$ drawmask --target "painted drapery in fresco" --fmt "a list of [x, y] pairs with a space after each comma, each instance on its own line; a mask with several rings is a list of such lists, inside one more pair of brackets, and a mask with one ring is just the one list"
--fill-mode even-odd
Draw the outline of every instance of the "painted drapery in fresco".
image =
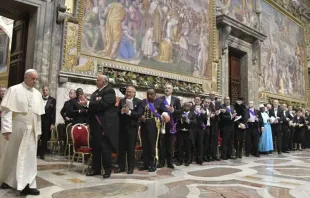
[[108, 0], [84, 0], [84, 10], [81, 47], [82, 53], [98, 57], [105, 58], [151, 68], [190, 76], [207, 77], [211, 75], [207, 69], [209, 49], [209, 36], [212, 28], [209, 24], [209, 0]]
[[268, 36], [262, 45], [262, 67], [263, 81], [262, 83], [264, 91], [288, 96], [297, 98], [301, 98], [305, 97], [305, 78], [304, 74], [305, 70], [304, 53], [304, 39], [303, 28], [302, 28], [283, 14], [279, 12], [269, 4], [262, 0], [261, 0], [262, 10], [262, 23], [263, 33]]

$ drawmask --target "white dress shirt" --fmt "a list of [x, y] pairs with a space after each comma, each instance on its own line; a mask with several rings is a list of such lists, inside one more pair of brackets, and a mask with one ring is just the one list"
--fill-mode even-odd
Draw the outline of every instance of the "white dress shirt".
[[166, 99], [169, 106], [171, 105], [171, 95], [169, 96], [165, 96], [165, 100]]
[[[248, 113], [250, 114], [250, 118], [251, 122], [255, 122], [256, 116], [251, 114], [252, 113]], [[251, 110], [253, 112], [255, 112], [254, 108], [250, 108], [252, 109], [248, 109]]]

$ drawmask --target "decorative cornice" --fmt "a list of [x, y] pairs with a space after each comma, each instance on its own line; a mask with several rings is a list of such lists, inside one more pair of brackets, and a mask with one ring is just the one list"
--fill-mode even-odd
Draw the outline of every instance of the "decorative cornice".
[[238, 21], [226, 15], [222, 14], [223, 15], [216, 16], [216, 22], [218, 27], [220, 28], [229, 26], [230, 28], [231, 26], [231, 34], [234, 36], [253, 44], [256, 40], [263, 41], [267, 38], [267, 36], [250, 27], [249, 27]]

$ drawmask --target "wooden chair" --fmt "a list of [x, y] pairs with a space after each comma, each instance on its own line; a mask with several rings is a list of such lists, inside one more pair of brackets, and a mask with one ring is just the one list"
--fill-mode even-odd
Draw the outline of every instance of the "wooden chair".
[[85, 171], [84, 163], [85, 159], [85, 155], [89, 155], [91, 158], [91, 154], [92, 148], [90, 148], [89, 143], [89, 132], [87, 126], [86, 126], [83, 124], [77, 124], [73, 126], [71, 130], [71, 134], [73, 143], [73, 154], [70, 167], [72, 167], [72, 165], [77, 154], [77, 162], [79, 161], [80, 157], [82, 157], [83, 175]]
[[55, 151], [58, 147], [59, 149], [59, 143], [58, 134], [57, 127], [54, 127], [51, 131], [51, 137], [49, 141], [47, 143], [49, 148], [51, 148], [51, 153], [54, 154], [55, 154]]

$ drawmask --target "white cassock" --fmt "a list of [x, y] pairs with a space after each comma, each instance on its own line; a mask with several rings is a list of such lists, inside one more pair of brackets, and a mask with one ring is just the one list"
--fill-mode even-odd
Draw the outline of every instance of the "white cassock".
[[34, 88], [29, 88], [26, 84], [22, 83], [17, 85], [16, 85], [9, 88], [1, 103], [2, 116], [1, 125], [1, 133], [11, 132], [8, 142], [1, 134], [0, 138], [0, 183], [5, 183], [18, 190], [22, 190], [29, 184], [29, 188], [36, 188], [36, 182], [35, 178], [37, 174], [37, 148], [38, 136], [41, 135], [41, 115], [45, 113], [43, 100], [40, 92]]

